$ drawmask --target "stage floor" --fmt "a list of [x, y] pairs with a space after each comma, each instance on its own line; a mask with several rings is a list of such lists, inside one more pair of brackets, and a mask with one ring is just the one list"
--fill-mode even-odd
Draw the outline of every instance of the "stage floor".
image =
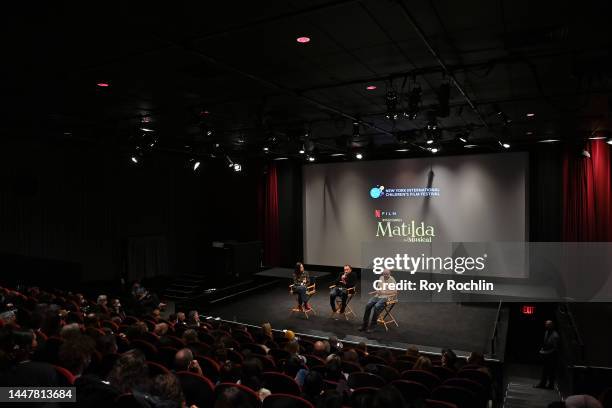
[[[295, 313], [291, 315], [289, 309], [296, 304], [294, 297], [289, 295], [287, 285], [282, 283], [258, 292], [243, 294], [226, 301], [208, 306], [201, 313], [227, 320], [256, 325], [260, 325], [264, 322], [271, 322], [273, 329], [288, 329], [300, 333], [327, 338], [333, 334], [341, 340], [356, 342], [364, 341], [369, 344], [403, 348], [413, 344], [424, 351], [439, 352], [441, 348], [451, 348], [461, 355], [466, 355], [471, 351], [479, 351], [489, 355], [490, 348], [489, 343], [497, 312], [497, 303], [462, 304], [452, 303], [399, 303], [395, 308], [393, 313], [400, 327], [390, 326], [387, 333], [381, 325], [370, 335], [358, 331], [367, 299], [354, 298], [350, 303], [357, 316], [348, 321], [341, 317], [336, 320], [331, 317], [328, 289], [320, 290], [310, 301], [318, 314], [307, 319], [301, 314]], [[505, 347], [505, 330], [501, 330], [497, 347], [497, 359], [502, 360]], [[507, 310], [503, 309], [502, 321], [507, 318]]]

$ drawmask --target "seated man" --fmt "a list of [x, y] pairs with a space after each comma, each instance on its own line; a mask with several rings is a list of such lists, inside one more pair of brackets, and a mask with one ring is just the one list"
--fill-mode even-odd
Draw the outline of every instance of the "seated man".
[[[383, 309], [389, 297], [397, 294], [397, 291], [389, 289], [389, 285], [395, 285], [396, 281], [391, 275], [390, 270], [386, 269], [382, 272], [380, 280], [380, 290], [376, 290], [373, 297], [368, 302], [365, 309], [362, 325], [359, 329], [359, 331], [365, 331], [369, 333], [376, 326], [378, 317]], [[371, 311], [372, 313], [370, 322], [368, 326], [368, 323]]]
[[355, 287], [356, 281], [355, 275], [352, 272], [351, 266], [347, 264], [348, 265], [344, 265], [344, 270], [342, 274], [340, 274], [338, 278], [335, 282], [335, 287], [331, 289], [330, 296], [330, 305], [333, 313], [337, 313], [336, 306], [336, 299], [339, 295], [342, 301], [341, 306], [339, 313], [343, 314], [345, 310], [348, 296], [348, 289]]

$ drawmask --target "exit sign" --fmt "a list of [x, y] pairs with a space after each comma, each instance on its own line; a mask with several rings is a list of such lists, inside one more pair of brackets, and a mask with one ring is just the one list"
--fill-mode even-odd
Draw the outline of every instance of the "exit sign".
[[523, 315], [531, 315], [535, 314], [535, 306], [531, 305], [523, 305], [521, 310]]

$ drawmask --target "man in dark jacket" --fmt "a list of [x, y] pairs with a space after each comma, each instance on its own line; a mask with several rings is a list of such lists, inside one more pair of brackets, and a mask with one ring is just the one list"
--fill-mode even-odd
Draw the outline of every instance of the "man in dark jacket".
[[558, 333], [555, 331], [553, 322], [550, 320], [545, 321], [545, 333], [541, 349], [540, 347], [539, 353], [543, 360], [543, 366], [541, 378], [539, 384], [536, 385], [537, 388], [546, 388], [553, 389], [554, 387], [558, 356], [559, 348], [559, 342], [560, 338]]
[[344, 270], [338, 277], [335, 282], [335, 287], [332, 288], [330, 294], [330, 305], [333, 313], [337, 313], [336, 306], [336, 299], [339, 295], [342, 301], [339, 313], [343, 314], [345, 310], [348, 297], [348, 290], [355, 287], [356, 283], [356, 279], [355, 274], [352, 273], [352, 269], [350, 265], [344, 265]]

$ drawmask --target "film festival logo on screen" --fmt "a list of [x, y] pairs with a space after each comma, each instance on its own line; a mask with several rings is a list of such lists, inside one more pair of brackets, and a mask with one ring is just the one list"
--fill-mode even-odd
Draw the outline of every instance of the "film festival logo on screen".
[[404, 198], [432, 197], [436, 197], [440, 196], [440, 189], [435, 187], [413, 187], [389, 188], [381, 185], [371, 188], [369, 193], [371, 198], [375, 199], [384, 198], [391, 198], [395, 197]]

